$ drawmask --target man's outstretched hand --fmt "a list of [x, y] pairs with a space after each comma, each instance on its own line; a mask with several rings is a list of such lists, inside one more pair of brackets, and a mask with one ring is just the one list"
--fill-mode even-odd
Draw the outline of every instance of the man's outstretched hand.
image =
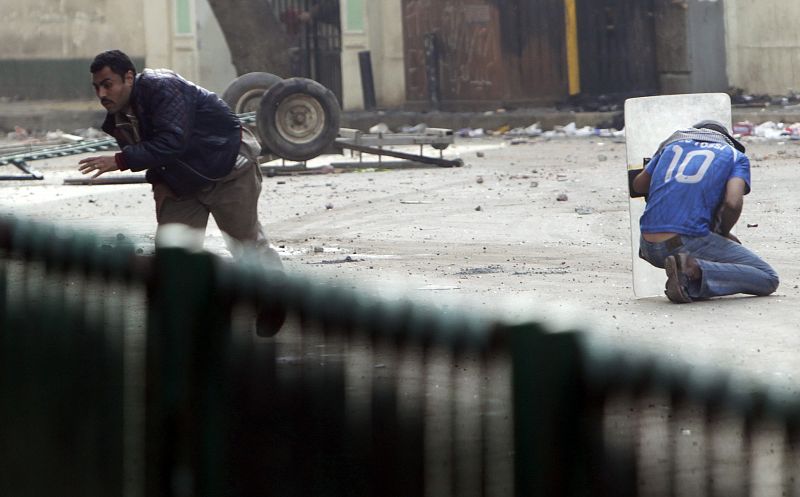
[[91, 157], [85, 158], [79, 161], [80, 166], [79, 169], [82, 174], [89, 174], [95, 172], [91, 179], [94, 179], [103, 174], [110, 171], [114, 171], [119, 169], [114, 156], [98, 156], [96, 157]]

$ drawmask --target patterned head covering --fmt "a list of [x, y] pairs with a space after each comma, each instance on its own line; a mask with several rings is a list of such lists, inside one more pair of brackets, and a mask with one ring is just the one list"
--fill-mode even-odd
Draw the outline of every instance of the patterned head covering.
[[731, 146], [741, 153], [745, 153], [745, 147], [737, 140], [730, 135], [724, 125], [716, 121], [710, 120], [705, 120], [697, 123], [690, 128], [680, 130], [676, 131], [659, 145], [658, 152], [667, 145], [674, 142], [688, 139], [705, 142], [709, 142], [726, 144]]
[[745, 153], [745, 147], [737, 140], [731, 136], [725, 126], [720, 122], [712, 120], [703, 120], [693, 125], [693, 128], [700, 129], [708, 129], [714, 131], [723, 135], [728, 143], [741, 153]]

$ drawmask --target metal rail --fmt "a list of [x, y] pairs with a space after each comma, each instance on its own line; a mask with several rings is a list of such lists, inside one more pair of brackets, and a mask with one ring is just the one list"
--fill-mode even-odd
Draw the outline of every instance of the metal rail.
[[[13, 165], [25, 174], [19, 175], [0, 175], [0, 180], [42, 180], [44, 176], [28, 167], [27, 162], [37, 160], [48, 159], [101, 151], [105, 151], [118, 148], [114, 138], [103, 138], [47, 147], [4, 155], [0, 155], [0, 166]], [[250, 124], [255, 122], [255, 111], [236, 115], [243, 123]]]
[[[444, 159], [441, 152], [454, 142], [453, 130], [438, 128], [429, 128], [421, 133], [364, 133], [356, 129], [341, 128], [338, 137], [333, 144], [334, 148], [341, 150], [346, 149], [378, 156], [380, 164], [382, 156], [398, 158], [418, 164], [426, 164], [444, 167], [462, 167], [464, 162], [460, 159]], [[0, 166], [13, 165], [25, 174], [0, 176], [0, 180], [42, 180], [45, 176], [29, 168], [26, 162], [115, 149], [117, 144], [114, 138], [103, 138], [19, 152], [0, 156]], [[115, 180], [65, 180], [65, 184], [105, 184], [136, 183], [144, 181], [139, 176], [122, 178]], [[402, 146], [405, 145], [419, 145], [421, 153], [415, 154], [386, 149], [385, 146]], [[255, 124], [256, 112], [237, 114], [241, 122], [247, 124]], [[439, 151], [439, 158], [422, 155], [423, 148], [426, 144]]]
[[[421, 133], [364, 133], [358, 130], [342, 128], [333, 146], [339, 150], [347, 149], [378, 156], [379, 160], [383, 156], [387, 156], [415, 162], [434, 165], [442, 167], [462, 167], [464, 162], [460, 159], [444, 159], [442, 151], [454, 142], [454, 135], [451, 129], [437, 128], [429, 128]], [[405, 145], [419, 145], [420, 149], [419, 154], [415, 154], [385, 149], [386, 146], [403, 146]], [[429, 145], [439, 151], [439, 158], [423, 155], [423, 145]]]
[[110, 138], [104, 139], [89, 140], [82, 142], [49, 147], [6, 155], [0, 157], [0, 166], [13, 165], [24, 173], [20, 175], [6, 175], [0, 176], [0, 180], [42, 180], [45, 176], [29, 168], [27, 162], [37, 160], [53, 158], [92, 152], [108, 150], [117, 147], [115, 140]]

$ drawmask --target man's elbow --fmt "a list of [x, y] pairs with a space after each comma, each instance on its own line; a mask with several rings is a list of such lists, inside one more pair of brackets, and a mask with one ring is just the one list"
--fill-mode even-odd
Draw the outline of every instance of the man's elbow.
[[743, 199], [740, 197], [733, 198], [724, 198], [724, 206], [727, 211], [733, 212], [740, 213], [743, 207]]
[[642, 194], [645, 194], [649, 192], [649, 181], [641, 175], [638, 175], [634, 180], [632, 185], [635, 192]]

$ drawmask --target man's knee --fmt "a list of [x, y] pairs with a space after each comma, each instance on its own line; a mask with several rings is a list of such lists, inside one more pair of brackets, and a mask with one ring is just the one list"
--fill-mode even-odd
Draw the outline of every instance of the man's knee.
[[777, 289], [780, 283], [779, 278], [777, 274], [773, 273], [768, 279], [769, 287], [768, 285], [769, 291], [765, 294], [768, 295], [774, 293]]

